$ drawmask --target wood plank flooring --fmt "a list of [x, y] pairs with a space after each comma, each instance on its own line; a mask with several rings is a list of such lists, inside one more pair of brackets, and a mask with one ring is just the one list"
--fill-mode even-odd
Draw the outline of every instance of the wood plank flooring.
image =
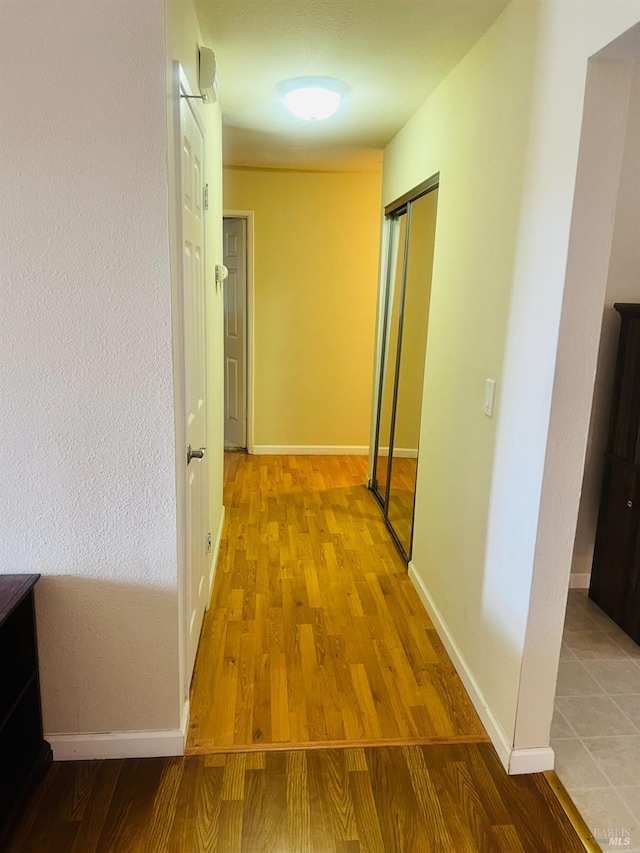
[[181, 758], [55, 763], [37, 791], [8, 848], [8, 853], [244, 853], [447, 853], [582, 853], [584, 849], [543, 775], [507, 777], [489, 744], [472, 744], [224, 754]]
[[366, 459], [362, 457], [251, 456], [235, 452], [225, 456], [225, 492], [226, 520], [210, 611], [206, 614], [192, 687], [188, 752], [369, 744], [488, 740], [485, 731], [412, 585], [374, 499], [366, 487]]
[[357, 458], [248, 457], [237, 453], [227, 458], [226, 487], [227, 523], [211, 609], [206, 619], [193, 687], [190, 751], [210, 753], [184, 757], [55, 763], [34, 794], [7, 848], [7, 853], [443, 853], [579, 853], [584, 847], [543, 775], [507, 777], [411, 584], [374, 501], [363, 485], [366, 460]]

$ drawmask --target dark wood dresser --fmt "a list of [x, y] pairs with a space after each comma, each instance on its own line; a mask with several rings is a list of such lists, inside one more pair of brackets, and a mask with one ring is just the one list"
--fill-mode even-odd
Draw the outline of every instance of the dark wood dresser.
[[609, 428], [609, 432], [589, 594], [593, 601], [631, 637], [640, 645], [640, 304], [619, 303], [614, 306], [621, 316], [621, 326]]
[[34, 602], [34, 587], [40, 575], [0, 575], [0, 850], [2, 850], [25, 798], [51, 761], [50, 745], [43, 739]]

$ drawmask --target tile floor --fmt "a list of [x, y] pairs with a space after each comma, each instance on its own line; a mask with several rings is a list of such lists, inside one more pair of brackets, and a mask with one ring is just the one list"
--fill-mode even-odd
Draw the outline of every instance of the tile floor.
[[640, 853], [640, 648], [589, 599], [586, 590], [571, 590], [569, 594], [551, 737], [556, 757], [556, 772], [604, 850], [613, 848], [608, 836], [620, 838], [613, 846], [635, 853]]

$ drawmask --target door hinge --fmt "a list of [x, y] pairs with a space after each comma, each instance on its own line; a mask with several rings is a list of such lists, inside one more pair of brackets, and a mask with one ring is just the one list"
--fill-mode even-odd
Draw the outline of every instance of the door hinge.
[[206, 541], [207, 553], [211, 553], [212, 551], [212, 538], [210, 533], [208, 533], [206, 537]]
[[205, 211], [209, 209], [209, 191], [208, 184], [205, 184], [203, 188], [203, 208]]

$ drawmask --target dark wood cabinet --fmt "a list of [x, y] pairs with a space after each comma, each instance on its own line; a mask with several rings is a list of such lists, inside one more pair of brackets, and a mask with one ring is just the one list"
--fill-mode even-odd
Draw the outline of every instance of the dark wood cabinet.
[[631, 637], [640, 644], [640, 304], [619, 304], [614, 306], [621, 316], [621, 326], [608, 439], [589, 594], [593, 601]]
[[11, 826], [25, 797], [51, 761], [51, 748], [43, 738], [35, 618], [34, 587], [40, 575], [0, 575], [0, 850], [11, 830]]

